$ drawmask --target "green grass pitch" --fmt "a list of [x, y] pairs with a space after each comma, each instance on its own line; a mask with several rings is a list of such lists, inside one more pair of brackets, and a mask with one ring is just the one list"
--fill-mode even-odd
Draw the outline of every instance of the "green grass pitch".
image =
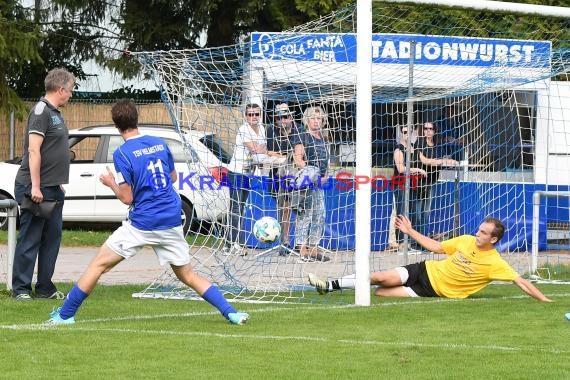
[[[208, 303], [197, 301], [131, 299], [131, 294], [141, 288], [132, 286], [99, 286], [78, 312], [75, 325], [42, 328], [41, 323], [61, 301], [39, 300], [20, 302], [10, 299], [6, 292], [0, 294], [2, 317], [0, 328], [0, 378], [65, 378], [88, 379], [98, 378], [179, 379], [414, 379], [567, 379], [570, 372], [570, 324], [563, 315], [570, 310], [570, 293], [567, 285], [540, 285], [541, 290], [556, 302], [540, 303], [522, 294], [517, 287], [510, 285], [492, 285], [475, 297], [465, 300], [425, 299], [372, 299], [372, 307], [334, 306], [326, 303], [297, 305], [240, 303], [235, 306], [251, 315], [249, 323], [243, 326], [230, 325]], [[354, 295], [348, 292], [324, 297], [345, 297], [349, 303]], [[70, 285], [60, 285], [61, 290], [67, 290]]]

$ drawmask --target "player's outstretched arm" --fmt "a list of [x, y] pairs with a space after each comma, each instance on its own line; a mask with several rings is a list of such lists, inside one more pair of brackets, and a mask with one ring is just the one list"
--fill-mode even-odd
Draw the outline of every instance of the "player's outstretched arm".
[[406, 216], [402, 215], [397, 215], [395, 222], [395, 226], [402, 232], [408, 234], [412, 238], [419, 244], [429, 251], [436, 253], [444, 253], [441, 243], [428, 237], [413, 229], [411, 222]]
[[527, 280], [519, 276], [518, 278], [514, 280], [515, 284], [518, 286], [526, 293], [530, 296], [540, 301], [547, 302], [554, 302], [548, 298], [537, 288], [530, 282]]
[[99, 178], [100, 182], [104, 185], [110, 188], [115, 194], [120, 201], [127, 205], [131, 205], [133, 200], [133, 195], [131, 186], [124, 182], [119, 185], [117, 184], [113, 173], [107, 165], [107, 174], [101, 174]]

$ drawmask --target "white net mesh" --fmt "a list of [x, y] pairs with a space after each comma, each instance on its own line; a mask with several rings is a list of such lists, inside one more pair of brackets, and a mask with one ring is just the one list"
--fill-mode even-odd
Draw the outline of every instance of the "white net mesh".
[[[529, 271], [529, 261], [533, 190], [545, 188], [568, 189], [568, 179], [570, 116], [564, 108], [570, 99], [567, 42], [563, 33], [568, 19], [548, 31], [533, 29], [533, 17], [497, 14], [475, 11], [462, 16], [452, 10], [427, 9], [420, 14], [408, 6], [375, 3], [373, 10], [373, 59], [372, 172], [376, 179], [372, 199], [372, 223], [371, 268], [375, 270], [433, 257], [430, 253], [402, 256], [401, 238], [391, 228], [395, 206], [394, 152], [409, 124], [411, 138], [427, 159], [440, 161], [436, 164], [417, 163], [432, 174], [433, 182], [419, 190], [417, 202], [410, 202], [409, 213], [419, 230], [438, 239], [474, 232], [485, 216], [501, 218], [509, 228], [499, 248], [521, 274]], [[196, 269], [219, 285], [232, 298], [274, 302], [313, 301], [314, 290], [306, 286], [306, 272], [315, 272], [324, 277], [338, 277], [354, 272], [354, 240], [361, 231], [354, 231], [355, 209], [355, 142], [356, 62], [355, 7], [349, 7], [327, 17], [283, 33], [253, 33], [249, 42], [216, 49], [144, 52], [134, 54], [159, 87], [177, 127], [186, 126], [215, 133], [221, 142], [210, 147], [225, 167], [229, 167], [239, 128], [244, 122], [245, 104], [256, 103], [262, 108], [261, 122], [268, 128], [277, 122], [276, 105], [286, 102], [298, 127], [307, 127], [302, 120], [304, 110], [317, 105], [325, 111], [328, 124], [323, 131], [330, 155], [327, 184], [324, 189], [325, 219], [317, 253], [330, 259], [326, 262], [302, 262], [294, 241], [299, 214], [293, 209], [289, 238], [273, 245], [260, 244], [252, 235], [252, 225], [264, 214], [282, 219], [290, 208], [277, 201], [261, 180], [275, 162], [260, 164], [245, 204], [241, 206], [240, 241], [249, 255], [241, 257], [240, 250], [223, 251], [224, 242], [229, 242], [227, 225], [233, 211], [213, 224], [194, 226], [192, 252]], [[148, 297], [193, 297], [192, 293], [167, 272], [137, 296]], [[568, 230], [569, 220], [567, 199], [549, 200], [548, 226]], [[229, 204], [228, 186], [221, 186], [218, 197]], [[429, 127], [435, 128], [435, 148], [430, 148]], [[413, 98], [409, 99], [410, 66], [413, 70]], [[548, 241], [544, 239], [542, 260], [548, 260]], [[413, 103], [413, 121], [408, 120], [408, 104]], [[559, 250], [555, 256], [564, 263], [567, 257]], [[500, 19], [501, 31], [492, 28]], [[506, 40], [501, 30], [512, 31]]]

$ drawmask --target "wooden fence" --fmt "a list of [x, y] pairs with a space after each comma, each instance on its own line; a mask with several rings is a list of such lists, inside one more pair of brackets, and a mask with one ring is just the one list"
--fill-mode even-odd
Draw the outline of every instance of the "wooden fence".
[[[197, 129], [216, 133], [226, 148], [231, 152], [235, 139], [235, 134], [241, 122], [241, 115], [238, 108], [216, 107], [205, 107], [183, 110], [182, 125], [190, 125]], [[95, 125], [112, 124], [111, 111], [114, 101], [106, 103], [94, 102], [72, 101], [60, 109], [69, 129], [75, 129]], [[138, 104], [139, 114], [139, 123], [172, 123], [164, 103], [149, 103], [147, 104]], [[11, 129], [9, 117], [0, 117], [0, 161], [10, 159], [10, 141]], [[26, 117], [23, 121], [15, 120], [13, 136], [14, 142], [14, 157], [22, 156], [24, 138], [27, 122]], [[37, 102], [27, 102], [30, 108]], [[193, 120], [200, 120], [200, 122], [193, 122]]]

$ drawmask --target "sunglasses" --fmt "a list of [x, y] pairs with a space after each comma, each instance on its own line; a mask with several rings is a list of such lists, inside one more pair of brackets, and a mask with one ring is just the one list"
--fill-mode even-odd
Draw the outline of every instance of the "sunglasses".
[[424, 131], [432, 131], [435, 129], [431, 128], [424, 128]]
[[409, 132], [407, 131], [401, 131], [402, 134], [406, 134]]
[[288, 115], [282, 115], [277, 118], [279, 119], [288, 119], [291, 117]]
[[247, 113], [246, 115], [249, 117], [253, 117], [255, 116], [259, 117], [260, 115], [260, 113]]

